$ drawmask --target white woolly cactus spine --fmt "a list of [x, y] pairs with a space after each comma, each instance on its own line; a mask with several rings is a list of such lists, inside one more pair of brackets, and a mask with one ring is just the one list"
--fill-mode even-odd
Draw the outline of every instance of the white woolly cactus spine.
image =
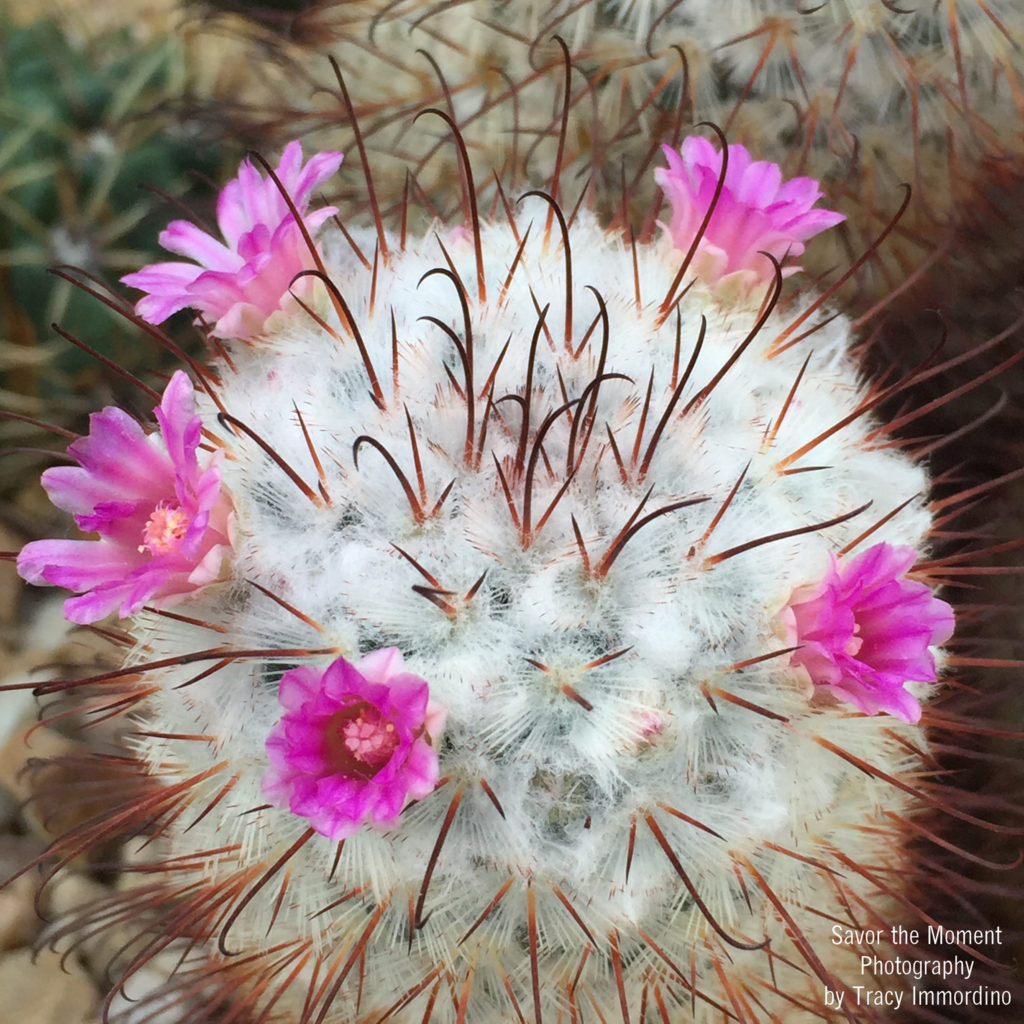
[[[147, 317], [158, 321], [186, 295], [215, 325], [244, 325], [245, 339], [226, 339], [211, 371], [196, 365], [202, 438], [183, 374], [169, 384], [144, 452], [169, 452], [167, 493], [131, 501], [130, 458], [102, 466], [101, 438], [128, 456], [139, 446], [110, 409], [96, 418], [82, 469], [47, 471], [53, 499], [81, 515], [85, 482], [116, 476], [121, 500], [83, 519], [103, 535], [104, 566], [122, 558], [129, 578], [69, 576], [95, 542], [40, 541], [26, 546], [18, 565], [28, 579], [95, 591], [68, 603], [83, 622], [119, 606], [136, 642], [124, 671], [80, 684], [99, 710], [134, 707], [144, 722], [132, 744], [139, 788], [99, 830], [156, 825], [145, 900], [126, 892], [123, 905], [153, 914], [129, 973], [168, 945], [186, 954], [173, 988], [182, 1019], [218, 995], [236, 1018], [308, 1024], [605, 1020], [831, 1019], [824, 994], [862, 983], [855, 949], [830, 941], [831, 924], [881, 928], [914, 912], [901, 893], [908, 825], [937, 801], [921, 778], [926, 741], [915, 719], [929, 696], [948, 611], [921, 582], [899, 578], [926, 547], [930, 524], [927, 470], [890, 443], [871, 412], [881, 394], [861, 382], [848, 322], [799, 288], [780, 300], [783, 276], [772, 256], [729, 274], [752, 255], [709, 213], [686, 253], [671, 232], [638, 241], [530, 192], [489, 221], [467, 200], [465, 224], [402, 237], [380, 227], [323, 231], [320, 252], [293, 248], [312, 188], [338, 166], [329, 153], [304, 164], [290, 146], [271, 185], [248, 168], [223, 194], [220, 223], [227, 242], [253, 262], [241, 270], [208, 235], [173, 224], [164, 239], [208, 268], [166, 263], [133, 276]], [[732, 178], [717, 154], [715, 201], [734, 229], [782, 206], [753, 244], [801, 252], [799, 223], [819, 218], [812, 181], [779, 186], [774, 169], [731, 147]], [[361, 736], [389, 752], [412, 714], [421, 763], [400, 816], [368, 804], [342, 821], [282, 763], [331, 761], [351, 803], [370, 792]], [[347, 662], [366, 677], [329, 727], [300, 702]], [[430, 709], [387, 716], [369, 687], [392, 685], [396, 670], [429, 687]], [[270, 302], [248, 270], [263, 264], [239, 237], [271, 254], [276, 281], [294, 258], [294, 297]], [[818, 637], [823, 587], [849, 635]], [[840, 681], [810, 663], [809, 652], [860, 668]], [[909, 638], [921, 667], [885, 651], [889, 638]], [[863, 559], [909, 552], [898, 570], [864, 569]], [[885, 585], [890, 598], [880, 622], [864, 597]], [[106, 905], [80, 911], [85, 931], [109, 919]], [[187, 576], [181, 565], [193, 543], [205, 571]], [[893, 684], [905, 709], [888, 716], [883, 689]]]

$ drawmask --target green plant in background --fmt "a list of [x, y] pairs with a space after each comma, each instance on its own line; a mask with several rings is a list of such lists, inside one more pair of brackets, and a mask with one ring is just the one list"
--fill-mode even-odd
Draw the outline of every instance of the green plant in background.
[[57, 337], [50, 324], [73, 321], [76, 336], [129, 369], [141, 359], [135, 328], [105, 306], [88, 297], [69, 282], [47, 272], [50, 267], [72, 264], [108, 283], [156, 252], [158, 224], [147, 220], [147, 212], [159, 203], [152, 192], [183, 193], [190, 173], [216, 175], [222, 148], [201, 143], [179, 112], [190, 76], [185, 47], [173, 33], [141, 47], [126, 30], [105, 36], [101, 44], [76, 45], [54, 20], [42, 20], [26, 26], [10, 26], [0, 15], [0, 295], [0, 366], [3, 405], [33, 415], [44, 407], [50, 416], [58, 398], [92, 386], [96, 362]]

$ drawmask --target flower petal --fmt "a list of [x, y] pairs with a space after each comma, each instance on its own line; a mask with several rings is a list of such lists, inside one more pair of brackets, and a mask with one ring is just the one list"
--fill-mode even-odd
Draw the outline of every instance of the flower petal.
[[[753, 160], [743, 145], [730, 145], [721, 191], [715, 199], [722, 173], [723, 155], [711, 142], [697, 135], [686, 138], [679, 153], [663, 145], [668, 167], [655, 170], [655, 179], [673, 208], [668, 231], [677, 250], [688, 252], [713, 201], [716, 207], [698, 241], [693, 269], [722, 301], [745, 300], [754, 289], [771, 281], [777, 273], [773, 262], [760, 254], [768, 252], [778, 262], [799, 257], [804, 251], [805, 240], [845, 219], [834, 211], [810, 209], [822, 196], [816, 180], [804, 177], [783, 182], [781, 168], [775, 163]], [[785, 277], [799, 269], [788, 265], [783, 272]], [[706, 251], [715, 253], [713, 261], [702, 257]]]
[[782, 615], [789, 636], [798, 646], [790, 661], [807, 672], [813, 686], [827, 689], [865, 714], [889, 713], [914, 723], [922, 716], [919, 702], [905, 687], [906, 683], [936, 681], [936, 665], [932, 645], [948, 640], [953, 628], [953, 611], [947, 603], [933, 596], [926, 584], [905, 578], [905, 574], [919, 558], [915, 549], [881, 543], [872, 546], [847, 563], [833, 557], [825, 577], [819, 583], [796, 588]]
[[424, 680], [404, 670], [402, 654], [394, 647], [369, 652], [357, 665], [339, 656], [322, 671], [305, 666], [288, 671], [282, 676], [278, 694], [285, 712], [267, 739], [267, 754], [271, 767], [264, 775], [264, 792], [273, 803], [307, 819], [314, 829], [334, 840], [352, 834], [367, 822], [379, 827], [394, 825], [408, 800], [424, 798], [435, 787], [439, 773], [438, 758], [424, 734], [443, 725], [443, 711], [428, 704], [429, 688]]
[[226, 271], [236, 271], [243, 262], [236, 252], [189, 222], [180, 220], [171, 222], [159, 237], [159, 244], [169, 251], [186, 257], [205, 267]]
[[[182, 308], [193, 307], [214, 324], [214, 335], [249, 340], [261, 335], [268, 319], [290, 300], [290, 287], [295, 276], [315, 263], [296, 217], [302, 218], [307, 234], [313, 234], [336, 209], [332, 207], [306, 213], [314, 188], [335, 172], [343, 159], [338, 152], [320, 153], [303, 164], [301, 145], [296, 141], [286, 146], [276, 171], [277, 180], [264, 176], [247, 160], [240, 165], [238, 175], [223, 188], [218, 198], [217, 219], [223, 242], [186, 221], [173, 221], [160, 236], [162, 246], [195, 262], [155, 264], [121, 279], [126, 284], [150, 293], [136, 303], [136, 313], [148, 322], [160, 323]], [[282, 187], [291, 198], [291, 207], [282, 192]]]
[[148, 602], [162, 608], [216, 580], [231, 544], [227, 532], [232, 516], [230, 500], [220, 485], [220, 454], [198, 456], [202, 425], [195, 409], [193, 385], [180, 370], [173, 375], [155, 412], [161, 432], [148, 435], [136, 421], [121, 410], [110, 406], [90, 418], [90, 434], [73, 442], [67, 451], [80, 465], [51, 468], [41, 479], [54, 504], [72, 513], [81, 530], [99, 532], [101, 540], [46, 540], [27, 544], [18, 558], [18, 570], [29, 582], [61, 586], [83, 595], [66, 601], [65, 612], [75, 622], [94, 622], [116, 608], [122, 617], [135, 614]]

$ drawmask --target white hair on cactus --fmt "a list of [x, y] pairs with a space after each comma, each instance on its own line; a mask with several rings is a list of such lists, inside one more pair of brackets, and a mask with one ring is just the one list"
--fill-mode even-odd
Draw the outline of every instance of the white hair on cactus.
[[[145, 612], [134, 619], [135, 663], [151, 688], [135, 753], [164, 785], [183, 784], [192, 810], [160, 826], [161, 854], [200, 866], [212, 909], [191, 952], [236, 980], [232, 965], [294, 947], [308, 957], [270, 984], [265, 998], [305, 1021], [485, 1022], [586, 1013], [637, 1020], [641, 1005], [689, 1006], [692, 970], [697, 1020], [712, 1020], [736, 990], [794, 1021], [793, 998], [816, 1017], [824, 982], [841, 987], [854, 954], [827, 941], [827, 920], [848, 920], [853, 904], [885, 916], [894, 904], [870, 872], [849, 871], [848, 863], [904, 869], [899, 816], [913, 814], [914, 798], [884, 780], [910, 780], [919, 769], [920, 730], [891, 717], [861, 717], [819, 693], [809, 701], [804, 671], [791, 666], [775, 620], [796, 588], [822, 579], [832, 554], [881, 542], [924, 549], [929, 526], [927, 471], [877, 436], [845, 318], [817, 311], [811, 293], [777, 302], [771, 286], [734, 305], [702, 285], [676, 280], [683, 257], [668, 235], [635, 244], [580, 210], [564, 228], [543, 195], [522, 196], [514, 217], [402, 239], [381, 230], [322, 231], [324, 273], [314, 298], [275, 315], [258, 341], [230, 346], [201, 408], [207, 435], [226, 450], [222, 476], [237, 513], [233, 578], [194, 594], [179, 615]], [[396, 647], [448, 716], [435, 745], [442, 782], [386, 829], [361, 828], [338, 845], [262, 795], [267, 739], [281, 715], [276, 689], [284, 672]], [[238, 990], [258, 1010], [264, 991], [245, 981]], [[813, 330], [789, 344], [800, 315]]]

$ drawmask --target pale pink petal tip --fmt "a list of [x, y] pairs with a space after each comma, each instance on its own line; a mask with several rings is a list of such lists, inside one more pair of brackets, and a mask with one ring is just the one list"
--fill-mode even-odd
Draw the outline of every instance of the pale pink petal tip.
[[369, 824], [382, 828], [394, 825], [407, 802], [429, 795], [439, 778], [438, 759], [432, 743], [443, 724], [444, 714], [430, 702], [427, 682], [405, 670], [402, 655], [395, 647], [373, 651], [355, 665], [340, 656], [323, 671], [304, 666], [285, 672], [279, 683], [279, 699], [286, 711], [267, 739], [268, 768], [262, 782], [264, 795], [274, 804], [308, 820], [313, 829], [333, 840], [343, 839]]
[[806, 669], [814, 688], [823, 688], [870, 716], [884, 711], [912, 723], [921, 718], [921, 704], [906, 688], [906, 684], [936, 682], [935, 656], [931, 648], [948, 640], [954, 629], [954, 614], [950, 605], [934, 596], [926, 584], [906, 578], [905, 574], [918, 558], [915, 549], [878, 543], [847, 562], [832, 556], [830, 567], [822, 581], [795, 589], [780, 617], [788, 633], [788, 642], [800, 648], [791, 656], [791, 664]]
[[173, 221], [159, 238], [163, 247], [194, 262], [164, 262], [122, 277], [121, 281], [148, 294], [136, 303], [135, 314], [150, 323], [161, 323], [176, 311], [191, 307], [212, 325], [212, 335], [250, 340], [263, 333], [268, 318], [288, 304], [292, 282], [298, 273], [315, 268], [315, 259], [280, 188], [284, 188], [309, 235], [314, 236], [324, 220], [337, 210], [326, 206], [310, 213], [308, 209], [314, 190], [336, 172], [342, 161], [341, 153], [318, 153], [303, 165], [300, 142], [288, 144], [275, 171], [281, 187], [244, 160], [237, 176], [222, 189], [216, 210], [222, 241], [185, 221]]
[[[780, 264], [803, 255], [805, 240], [845, 219], [841, 213], [813, 207], [823, 195], [816, 180], [805, 176], [784, 181], [778, 164], [754, 160], [743, 145], [729, 145], [725, 179], [714, 209], [695, 249], [692, 270], [710, 287], [724, 294], [737, 294], [744, 297], [775, 279], [775, 267], [767, 252]], [[713, 201], [722, 169], [722, 152], [706, 139], [694, 135], [685, 140], [680, 152], [662, 145], [669, 167], [655, 170], [655, 178], [672, 206], [672, 217], [667, 229], [676, 249], [688, 252]], [[789, 264], [782, 269], [785, 277], [801, 268]]]
[[42, 540], [26, 544], [16, 561], [20, 575], [31, 583], [64, 587], [82, 596], [67, 599], [64, 612], [72, 622], [92, 623], [115, 611], [123, 618], [137, 613], [146, 603], [161, 607], [175, 603], [219, 578], [222, 562], [231, 550], [230, 534], [233, 512], [230, 499], [221, 485], [220, 457], [198, 451], [202, 425], [196, 412], [192, 382], [183, 371], [174, 373], [155, 412], [160, 432], [148, 434], [122, 410], [110, 406], [90, 418], [90, 434], [73, 443], [67, 451], [80, 465], [59, 467], [45, 471], [41, 480], [53, 504], [71, 513], [81, 531], [99, 533], [99, 540]]

